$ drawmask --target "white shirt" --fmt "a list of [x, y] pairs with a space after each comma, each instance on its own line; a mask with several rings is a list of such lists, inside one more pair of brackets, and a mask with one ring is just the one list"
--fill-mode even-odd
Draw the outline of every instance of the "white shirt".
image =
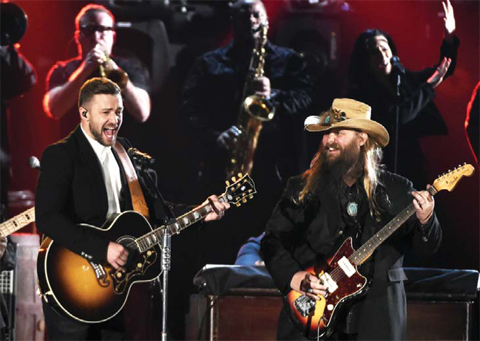
[[122, 187], [120, 170], [112, 151], [112, 147], [108, 147], [104, 146], [95, 140], [88, 136], [80, 125], [82, 131], [92, 147], [100, 162], [104, 178], [108, 201], [108, 209], [106, 218], [108, 219], [112, 214], [117, 214], [121, 212], [119, 198]]

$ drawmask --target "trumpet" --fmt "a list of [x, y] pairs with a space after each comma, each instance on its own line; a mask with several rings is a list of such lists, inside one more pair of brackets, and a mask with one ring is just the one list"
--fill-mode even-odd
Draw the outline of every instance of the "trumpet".
[[120, 69], [114, 69], [111, 62], [110, 56], [106, 52], [102, 64], [100, 64], [99, 69], [100, 76], [103, 78], [107, 78], [114, 82], [123, 90], [125, 89], [129, 79], [128, 74], [124, 71]]

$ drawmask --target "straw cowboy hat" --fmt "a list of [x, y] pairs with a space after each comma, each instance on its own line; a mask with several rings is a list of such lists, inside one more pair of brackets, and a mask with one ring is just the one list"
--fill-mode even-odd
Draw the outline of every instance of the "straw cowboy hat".
[[344, 98], [334, 100], [331, 109], [320, 114], [320, 116], [315, 115], [307, 117], [304, 124], [306, 130], [312, 132], [325, 132], [329, 130], [337, 128], [354, 129], [362, 131], [366, 133], [377, 142], [380, 147], [385, 147], [389, 142], [389, 134], [384, 126], [370, 119], [371, 115], [371, 107], [361, 102], [352, 99]]

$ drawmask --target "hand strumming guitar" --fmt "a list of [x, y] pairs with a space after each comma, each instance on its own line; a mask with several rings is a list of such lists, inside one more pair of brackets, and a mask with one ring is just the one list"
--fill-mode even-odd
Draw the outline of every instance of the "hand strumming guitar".
[[109, 242], [109, 243], [107, 251], [107, 259], [108, 263], [112, 265], [116, 270], [120, 269], [126, 264], [129, 252], [128, 252], [127, 248], [126, 248], [120, 244], [113, 242]]
[[320, 300], [319, 295], [325, 296], [326, 292], [326, 286], [322, 284], [319, 278], [313, 275], [306, 271], [298, 271], [293, 277], [290, 284], [291, 288], [296, 291], [306, 295], [316, 300]]

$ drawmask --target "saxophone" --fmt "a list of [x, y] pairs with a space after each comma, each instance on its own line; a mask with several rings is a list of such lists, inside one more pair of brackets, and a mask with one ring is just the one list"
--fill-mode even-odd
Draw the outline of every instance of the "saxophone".
[[256, 40], [249, 66], [249, 72], [247, 76], [242, 95], [243, 101], [238, 114], [236, 125], [242, 132], [234, 146], [230, 152], [230, 157], [227, 167], [227, 178], [230, 179], [239, 176], [251, 173], [253, 166], [253, 159], [263, 122], [270, 121], [274, 118], [275, 111], [273, 105], [265, 96], [253, 95], [247, 95], [251, 92], [253, 80], [264, 75], [265, 51], [265, 46], [267, 39], [268, 23], [261, 24], [259, 37]]

